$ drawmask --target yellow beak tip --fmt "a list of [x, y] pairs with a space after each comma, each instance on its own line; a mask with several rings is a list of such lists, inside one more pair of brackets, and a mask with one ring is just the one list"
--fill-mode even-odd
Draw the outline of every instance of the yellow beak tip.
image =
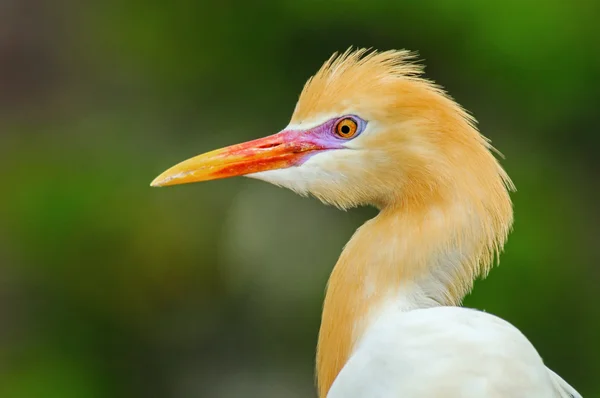
[[196, 174], [192, 171], [180, 171], [180, 166], [176, 166], [161, 174], [152, 181], [150, 185], [152, 187], [162, 187], [181, 184], [192, 182], [189, 177], [193, 177]]
[[160, 187], [164, 186], [165, 182], [165, 178], [164, 178], [161, 176], [155, 178], [150, 184], [151, 187]]

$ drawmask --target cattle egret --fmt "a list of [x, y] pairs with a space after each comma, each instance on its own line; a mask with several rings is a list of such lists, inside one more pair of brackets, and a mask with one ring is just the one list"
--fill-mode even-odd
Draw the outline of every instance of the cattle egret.
[[378, 215], [361, 226], [344, 248], [328, 282], [317, 349], [316, 374], [320, 398], [380, 398], [581, 397], [572, 387], [545, 366], [538, 352], [521, 332], [506, 321], [488, 313], [458, 307], [477, 277], [486, 275], [503, 247], [513, 221], [511, 198], [512, 182], [493, 155], [491, 143], [479, 133], [472, 118], [438, 86], [422, 77], [422, 69], [409, 51], [371, 52], [361, 49], [333, 55], [305, 85], [288, 126], [276, 134], [199, 155], [174, 166], [155, 179], [151, 186], [167, 186], [243, 175], [285, 187], [303, 195], [312, 195], [325, 203], [344, 209], [367, 204], [379, 209]]

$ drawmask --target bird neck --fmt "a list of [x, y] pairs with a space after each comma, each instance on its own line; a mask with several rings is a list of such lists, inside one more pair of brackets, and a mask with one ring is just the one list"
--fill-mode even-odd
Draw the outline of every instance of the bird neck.
[[319, 396], [324, 398], [336, 377], [351, 355], [357, 343], [385, 307], [390, 304], [407, 311], [413, 309], [444, 305], [458, 305], [471, 286], [474, 278], [479, 272], [477, 268], [483, 256], [489, 255], [485, 237], [480, 233], [485, 224], [469, 204], [440, 200], [435, 205], [423, 206], [389, 206], [358, 229], [344, 249], [329, 279], [317, 349], [317, 375]]

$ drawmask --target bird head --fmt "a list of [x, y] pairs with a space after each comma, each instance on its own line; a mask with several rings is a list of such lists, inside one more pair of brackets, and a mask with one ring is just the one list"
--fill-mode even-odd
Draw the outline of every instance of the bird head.
[[165, 171], [152, 182], [151, 186], [166, 186], [239, 176], [255, 178], [288, 188], [302, 195], [313, 195], [326, 203], [345, 208], [366, 204], [382, 207], [410, 202], [422, 202], [437, 196], [475, 190], [485, 191], [485, 185], [495, 184], [497, 189], [503, 189], [507, 178], [489, 150], [490, 146], [474, 127], [471, 118], [437, 86], [421, 77], [422, 68], [414, 62], [414, 55], [407, 51], [368, 52], [363, 49], [332, 56], [306, 84], [300, 96], [289, 125], [276, 134], [209, 152], [184, 161]]

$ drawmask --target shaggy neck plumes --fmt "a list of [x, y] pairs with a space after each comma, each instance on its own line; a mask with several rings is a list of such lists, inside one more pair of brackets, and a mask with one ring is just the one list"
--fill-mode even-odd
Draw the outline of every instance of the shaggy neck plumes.
[[[442, 305], [458, 305], [477, 276], [487, 273], [496, 253], [501, 249], [512, 222], [512, 208], [503, 176], [495, 160], [487, 164], [494, 171], [486, 182], [488, 189], [471, 185], [476, 182], [469, 178], [464, 179], [465, 189], [458, 186], [433, 193], [420, 202], [408, 197], [384, 206], [379, 215], [359, 228], [345, 248], [331, 275], [325, 300], [317, 354], [317, 374], [320, 397], [324, 398], [340, 370], [349, 358], [360, 339], [388, 304], [407, 310]], [[485, 170], [485, 162], [478, 171]]]

